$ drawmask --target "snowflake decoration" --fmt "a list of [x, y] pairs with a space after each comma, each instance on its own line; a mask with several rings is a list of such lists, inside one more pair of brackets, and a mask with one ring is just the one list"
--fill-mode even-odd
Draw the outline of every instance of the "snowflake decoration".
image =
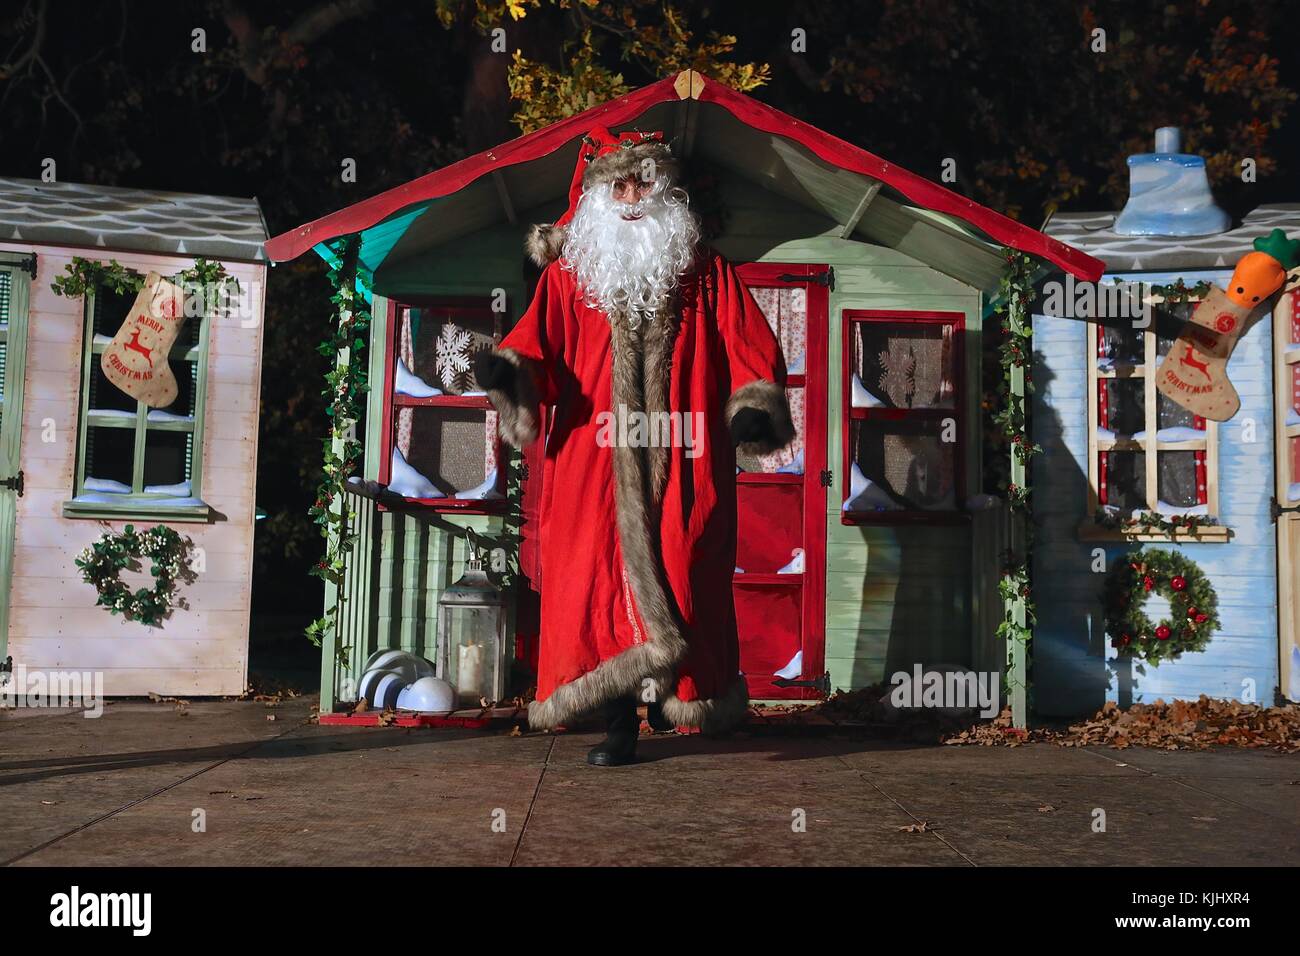
[[443, 326], [435, 345], [436, 351], [435, 367], [445, 390], [450, 392], [456, 389], [458, 380], [470, 370], [469, 348], [472, 342], [472, 336], [469, 331], [461, 329], [453, 323], [448, 323]]
[[915, 374], [917, 362], [914, 351], [909, 345], [905, 353], [894, 341], [888, 350], [879, 353], [878, 361], [882, 371], [879, 380], [879, 387], [886, 392], [896, 407], [909, 407], [916, 390]]

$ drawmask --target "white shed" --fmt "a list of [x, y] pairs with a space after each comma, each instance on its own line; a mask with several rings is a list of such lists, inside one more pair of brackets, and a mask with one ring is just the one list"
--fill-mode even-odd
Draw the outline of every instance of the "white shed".
[[[266, 229], [257, 200], [0, 178], [0, 664], [13, 673], [102, 672], [105, 695], [225, 695], [241, 693], [246, 687], [264, 291]], [[52, 284], [74, 273], [102, 281], [105, 270], [136, 284], [150, 272], [166, 278], [193, 272], [197, 263], [237, 280], [240, 292], [232, 299], [184, 320], [162, 368], [176, 377], [176, 399], [162, 408], [138, 401], [114, 385], [101, 368], [102, 355], [127, 318], [136, 296], [93, 281], [83, 294], [59, 294]], [[154, 627], [97, 606], [97, 589], [83, 580], [75, 559], [105, 532], [119, 533], [129, 524], [140, 530], [164, 524], [191, 541], [191, 579], [179, 584], [171, 611]], [[131, 588], [152, 588], [148, 557], [139, 570], [124, 571], [120, 578]]]

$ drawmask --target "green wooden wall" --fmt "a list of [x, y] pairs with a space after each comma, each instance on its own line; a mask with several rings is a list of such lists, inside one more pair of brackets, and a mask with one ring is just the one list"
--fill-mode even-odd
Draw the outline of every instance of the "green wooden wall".
[[[966, 469], [970, 494], [979, 476], [978, 355], [983, 300], [980, 291], [896, 250], [839, 236], [840, 224], [746, 182], [723, 175], [719, 195], [727, 212], [725, 231], [713, 244], [731, 260], [827, 264], [835, 269], [835, 287], [830, 296], [828, 460], [835, 477], [825, 501], [828, 556], [826, 634], [828, 668], [835, 688], [864, 687], [916, 662], [972, 663], [972, 547], [970, 526], [844, 526], [840, 520], [842, 476], [840, 374], [842, 309], [898, 309], [957, 311], [966, 316]], [[372, 512], [348, 585], [350, 598], [341, 629], [357, 663], [337, 670], [339, 679], [354, 675], [357, 664], [377, 647], [399, 647], [432, 657], [437, 597], [462, 567], [464, 541], [417, 516]], [[526, 222], [553, 220], [558, 210], [551, 207], [520, 215], [520, 224], [495, 226], [441, 247], [428, 255], [382, 266], [375, 275], [376, 290], [383, 295], [489, 295], [494, 288], [506, 289], [512, 322], [527, 303], [520, 250]], [[378, 475], [378, 438], [382, 395], [371, 394], [367, 430], [366, 478]], [[498, 518], [447, 518], [493, 534], [501, 529]], [[376, 298], [374, 341], [383, 341], [383, 296]], [[382, 382], [381, 353], [371, 349], [371, 382]]]

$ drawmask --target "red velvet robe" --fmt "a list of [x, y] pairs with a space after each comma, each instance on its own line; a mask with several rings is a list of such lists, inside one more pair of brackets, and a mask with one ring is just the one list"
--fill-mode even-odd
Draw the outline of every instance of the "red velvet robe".
[[[748, 698], [740, 671], [732, 588], [736, 546], [735, 448], [727, 424], [740, 407], [756, 407], [771, 416], [774, 440], [745, 450], [767, 453], [794, 437], [784, 391], [785, 365], [776, 336], [732, 265], [711, 250], [702, 250], [694, 271], [682, 280], [674, 308], [632, 330], [622, 314], [612, 320], [580, 299], [573, 274], [556, 261], [547, 266], [527, 311], [498, 350], [521, 371], [513, 396], [490, 390], [505, 440], [519, 446], [536, 437], [538, 404], [555, 406], [546, 444], [540, 527], [541, 626], [537, 699], [529, 710], [533, 727], [555, 727], [619, 696], [657, 697], [667, 717], [680, 726], [720, 729], [743, 715]], [[629, 411], [703, 413], [692, 419], [692, 450], [679, 440], [667, 449], [607, 445], [618, 432], [607, 416], [621, 405]]]

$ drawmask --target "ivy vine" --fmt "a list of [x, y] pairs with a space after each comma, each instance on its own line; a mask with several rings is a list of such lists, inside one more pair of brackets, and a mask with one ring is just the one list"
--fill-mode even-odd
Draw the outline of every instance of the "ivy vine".
[[[325, 377], [326, 414], [331, 428], [323, 443], [322, 475], [309, 514], [327, 543], [324, 557], [311, 569], [311, 574], [337, 586], [342, 584], [348, 555], [354, 549], [357, 538], [346, 494], [347, 481], [361, 461], [362, 447], [356, 436], [356, 426], [364, 414], [364, 397], [369, 389], [364, 358], [371, 313], [358, 283], [369, 288], [370, 279], [358, 262], [360, 236], [352, 235], [335, 244], [336, 264], [327, 275], [335, 293], [330, 297], [339, 317], [329, 337], [318, 345], [319, 353], [336, 361]], [[306, 637], [319, 647], [325, 634], [335, 625], [339, 605], [337, 596], [334, 604], [306, 628]], [[345, 362], [338, 359], [346, 349], [348, 357]], [[335, 653], [344, 654], [344, 648], [338, 647]]]

